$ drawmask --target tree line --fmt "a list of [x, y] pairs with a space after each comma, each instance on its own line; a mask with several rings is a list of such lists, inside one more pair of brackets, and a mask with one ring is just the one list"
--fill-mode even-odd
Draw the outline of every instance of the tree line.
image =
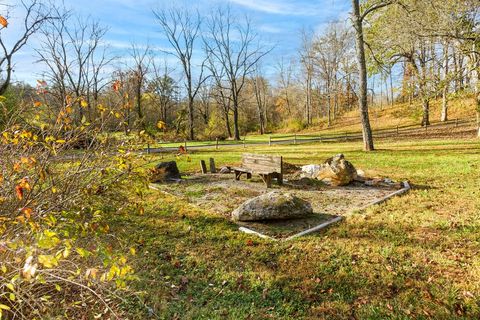
[[[363, 128], [365, 150], [374, 150], [368, 110], [374, 97], [390, 104], [398, 102], [420, 103], [423, 126], [430, 123], [430, 104], [433, 99], [442, 98], [442, 121], [448, 120], [448, 103], [452, 92], [469, 91], [476, 96], [477, 116], [480, 122], [480, 68], [479, 3], [474, 0], [430, 0], [426, 1], [404, 0], [352, 0], [352, 13], [349, 21], [332, 21], [319, 33], [306, 28], [299, 32], [300, 44], [297, 55], [277, 58], [273, 56], [274, 46], [265, 45], [250, 18], [237, 16], [228, 6], [215, 8], [206, 16], [195, 10], [176, 6], [151, 12], [159, 31], [167, 38], [169, 47], [163, 51], [150, 44], [132, 44], [127, 57], [115, 57], [104, 41], [109, 29], [99, 22], [38, 0], [22, 1], [22, 8], [10, 7], [11, 11], [23, 9], [25, 29], [18, 41], [9, 47], [2, 38], [8, 27], [2, 24], [0, 32], [0, 45], [5, 55], [0, 61], [1, 78], [0, 94], [8, 97], [9, 91], [22, 92], [28, 97], [28, 90], [48, 90], [43, 104], [48, 106], [41, 121], [54, 122], [68, 105], [72, 123], [90, 122], [104, 116], [105, 112], [113, 112], [115, 117], [108, 117], [106, 128], [117, 128], [119, 123], [126, 134], [134, 130], [143, 130], [152, 134], [162, 133], [164, 139], [186, 138], [191, 139], [239, 139], [248, 132], [264, 133], [281, 128], [294, 131], [321, 123], [330, 127], [342, 113], [358, 107]], [[34, 51], [45, 71], [36, 88], [10, 84], [14, 57], [33, 35], [41, 40]], [[394, 79], [394, 73], [402, 71], [401, 79]]]

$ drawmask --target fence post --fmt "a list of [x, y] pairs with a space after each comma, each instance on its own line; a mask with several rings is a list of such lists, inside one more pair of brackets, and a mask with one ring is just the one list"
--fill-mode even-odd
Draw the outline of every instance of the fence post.
[[296, 146], [297, 142], [297, 135], [295, 132], [294, 137], [294, 143]]
[[245, 136], [243, 139], [243, 147], [246, 148], [246, 140], [245, 142], [246, 138]]
[[345, 132], [345, 141], [348, 141], [348, 134], [349, 133]]
[[399, 127], [397, 124], [396, 131], [397, 137], [399, 134]]
[[273, 145], [272, 144], [272, 140], [270, 135], [269, 137], [269, 146]]
[[187, 140], [184, 141], [184, 147], [186, 153], [187, 151]]
[[428, 126], [429, 125], [425, 124], [425, 135], [429, 134], [428, 133]]
[[216, 139], [216, 149], [218, 149], [218, 136]]
[[147, 143], [147, 154], [150, 154], [150, 145], [151, 144]]

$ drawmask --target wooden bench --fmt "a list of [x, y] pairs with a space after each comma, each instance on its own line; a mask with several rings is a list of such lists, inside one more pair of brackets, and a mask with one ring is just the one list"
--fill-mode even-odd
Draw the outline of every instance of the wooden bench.
[[274, 156], [254, 154], [243, 154], [241, 167], [236, 167], [232, 168], [235, 174], [235, 180], [239, 180], [242, 174], [246, 172], [247, 178], [251, 180], [252, 174], [258, 174], [262, 179], [268, 188], [271, 187], [272, 178], [276, 178], [279, 185], [283, 185], [283, 171], [282, 167], [283, 161], [281, 156]]

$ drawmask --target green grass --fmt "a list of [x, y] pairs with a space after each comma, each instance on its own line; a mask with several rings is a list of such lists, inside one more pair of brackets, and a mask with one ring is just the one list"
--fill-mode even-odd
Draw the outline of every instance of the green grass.
[[[142, 200], [145, 207], [144, 215], [117, 216], [114, 225], [117, 238], [136, 246], [138, 259], [135, 263], [138, 279], [130, 285], [139, 293], [140, 299], [131, 299], [124, 306], [133, 318], [184, 319], [479, 319], [480, 312], [480, 144], [478, 140], [430, 141], [377, 142], [377, 151], [370, 153], [361, 152], [361, 143], [316, 144], [248, 148], [249, 152], [280, 154], [289, 162], [298, 164], [319, 163], [331, 155], [341, 152], [358, 168], [365, 170], [370, 175], [378, 174], [398, 180], [409, 179], [415, 188], [409, 193], [350, 217], [335, 227], [288, 242], [272, 242], [238, 232], [235, 224], [206, 210], [201, 210], [175, 197], [147, 189]], [[198, 171], [198, 160], [214, 157], [218, 166], [239, 163], [243, 148], [232, 148], [227, 151], [197, 151], [177, 161], [182, 172]], [[175, 159], [174, 155], [151, 155], [147, 159], [154, 162]]]

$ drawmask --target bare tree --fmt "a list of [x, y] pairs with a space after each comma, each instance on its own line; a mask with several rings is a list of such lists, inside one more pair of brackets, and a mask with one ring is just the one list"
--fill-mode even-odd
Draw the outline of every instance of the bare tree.
[[171, 113], [171, 109], [174, 105], [176, 96], [178, 92], [178, 89], [174, 79], [170, 75], [171, 71], [170, 71], [166, 62], [164, 64], [163, 68], [157, 65], [153, 59], [152, 63], [153, 75], [153, 79], [149, 81], [148, 87], [148, 91], [153, 95], [153, 102], [158, 108], [160, 112], [159, 120], [163, 121], [166, 125], [169, 123], [169, 114]]
[[312, 51], [313, 43], [313, 31], [302, 30], [301, 35], [302, 40], [302, 44], [300, 54], [300, 61], [305, 72], [306, 101], [305, 102], [305, 115], [308, 126], [312, 124], [312, 115], [313, 111], [312, 102], [312, 87], [314, 72], [314, 56]]
[[148, 45], [142, 48], [132, 43], [131, 53], [131, 57], [133, 60], [133, 64], [131, 67], [131, 72], [133, 75], [135, 99], [135, 105], [139, 124], [141, 128], [145, 128], [144, 115], [142, 104], [142, 97], [146, 84], [147, 79], [146, 79], [151, 63], [150, 49]]
[[154, 14], [163, 32], [174, 50], [174, 54], [179, 60], [183, 68], [183, 72], [185, 77], [185, 85], [187, 93], [188, 105], [188, 133], [189, 139], [194, 140], [195, 136], [194, 131], [194, 104], [195, 98], [200, 88], [207, 78], [204, 74], [204, 61], [199, 67], [199, 75], [194, 79], [194, 71], [193, 58], [195, 45], [196, 41], [199, 36], [202, 21], [198, 12], [192, 13], [186, 9], [173, 8], [169, 10], [154, 10]]
[[202, 86], [199, 91], [199, 103], [198, 108], [199, 112], [204, 124], [207, 125], [210, 117], [211, 108], [212, 88], [212, 84], [208, 82], [205, 82]]
[[278, 81], [280, 85], [280, 89], [282, 93], [285, 103], [287, 113], [288, 117], [292, 115], [292, 105], [290, 97], [290, 92], [292, 89], [294, 79], [293, 78], [294, 68], [294, 64], [293, 60], [289, 60], [288, 65], [283, 58], [276, 64], [276, 68], [278, 75]]
[[257, 114], [259, 122], [260, 130], [260, 134], [264, 134], [266, 132], [267, 122], [267, 112], [268, 86], [268, 82], [266, 78], [262, 75], [259, 67], [257, 67], [252, 81], [255, 98], [257, 109]]
[[105, 48], [100, 48], [101, 41], [107, 30], [96, 21], [78, 18], [74, 19], [70, 14], [61, 12], [57, 10], [57, 14], [60, 18], [50, 21], [42, 31], [43, 37], [41, 46], [36, 51], [40, 62], [44, 63], [47, 68], [45, 75], [52, 85], [53, 90], [52, 94], [57, 98], [60, 108], [66, 104], [78, 104], [79, 120], [84, 117], [84, 108], [87, 108], [90, 121], [92, 116], [91, 105], [98, 97], [99, 92], [107, 83], [103, 70], [112, 61], [107, 57]]
[[325, 83], [327, 102], [327, 115], [328, 127], [331, 123], [331, 120], [335, 118], [339, 108], [338, 104], [339, 84], [343, 77], [340, 73], [342, 63], [347, 57], [347, 51], [350, 44], [349, 39], [350, 34], [347, 29], [341, 24], [337, 22], [333, 22], [328, 27], [325, 33], [314, 40], [312, 44], [313, 58], [315, 62], [316, 68], [321, 78]]
[[[2, 34], [8, 26], [0, 26], [0, 45], [3, 55], [0, 59], [0, 73], [1, 77], [0, 88], [0, 95], [4, 94], [11, 82], [11, 75], [14, 68], [14, 64], [13, 59], [14, 55], [26, 45], [31, 36], [40, 30], [45, 23], [56, 18], [56, 17], [51, 6], [47, 6], [43, 1], [37, 0], [21, 0], [20, 5], [25, 12], [22, 20], [23, 29], [19, 37], [13, 44], [9, 45], [2, 36]], [[7, 20], [9, 16], [7, 13]]]
[[221, 64], [217, 62], [217, 64], [210, 56], [209, 61], [210, 68], [214, 81], [214, 85], [212, 91], [212, 95], [215, 100], [217, 105], [221, 110], [224, 120], [228, 137], [231, 138], [232, 136], [230, 121], [231, 104], [232, 98], [232, 94], [231, 90], [227, 89], [227, 86], [223, 84], [225, 77], [226, 72], [225, 67]]
[[219, 8], [212, 16], [208, 24], [208, 34], [204, 39], [206, 51], [209, 58], [209, 68], [212, 69], [220, 67], [224, 70], [224, 81], [220, 83], [230, 92], [232, 103], [234, 134], [234, 140], [240, 140], [239, 122], [240, 94], [245, 85], [247, 76], [253, 73], [256, 65], [261, 58], [267, 54], [270, 50], [263, 50], [257, 41], [258, 37], [252, 28], [250, 20], [246, 17], [242, 24], [231, 14], [229, 6], [225, 9]]

